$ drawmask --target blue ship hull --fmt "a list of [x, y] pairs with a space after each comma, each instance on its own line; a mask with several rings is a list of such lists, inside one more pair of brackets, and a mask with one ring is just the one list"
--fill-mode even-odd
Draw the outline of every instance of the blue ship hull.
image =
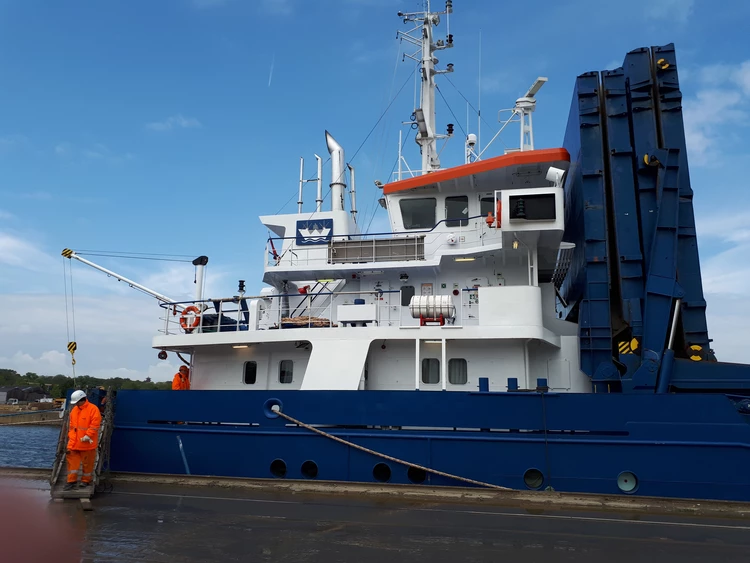
[[[557, 491], [745, 501], [750, 501], [750, 420], [740, 397], [717, 394], [585, 394], [456, 392], [210, 391], [171, 392], [151, 391], [119, 391], [116, 400], [115, 429], [112, 436], [110, 470], [124, 472], [180, 474], [268, 479], [317, 479], [327, 481], [465, 486], [461, 481], [415, 471], [291, 424], [268, 409], [278, 402], [285, 413], [309, 425], [331, 425], [325, 431], [366, 448], [436, 470], [513, 489], [553, 489]], [[632, 491], [624, 494], [617, 480], [627, 480]]]

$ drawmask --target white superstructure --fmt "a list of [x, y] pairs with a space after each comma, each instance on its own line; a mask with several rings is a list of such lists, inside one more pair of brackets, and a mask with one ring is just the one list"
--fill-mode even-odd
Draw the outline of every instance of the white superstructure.
[[[560, 280], [568, 250], [562, 241], [564, 218], [563, 180], [571, 159], [564, 149], [534, 150], [531, 119], [536, 93], [546, 79], [541, 78], [520, 98], [505, 125], [517, 117], [521, 125], [520, 148], [486, 160], [474, 151], [476, 140], [472, 134], [466, 140], [466, 165], [441, 170], [436, 141], [450, 136], [437, 134], [434, 103], [435, 75], [453, 70], [435, 70], [435, 52], [453, 46], [452, 36], [435, 42], [432, 29], [453, 10], [449, 1], [444, 12], [426, 12], [399, 14], [416, 28], [401, 36], [419, 49], [411, 57], [421, 63], [421, 106], [414, 114], [422, 162], [420, 171], [381, 187], [392, 232], [372, 235], [361, 233], [357, 224], [353, 167], [347, 166], [343, 149], [329, 132], [324, 135], [331, 158], [329, 204], [325, 210], [321, 158], [315, 154], [318, 166], [315, 208], [304, 211], [302, 161], [297, 213], [259, 218], [272, 234], [267, 243], [263, 281], [269, 286], [258, 296], [245, 296], [243, 281], [237, 296], [204, 300], [199, 292], [195, 302], [176, 303], [161, 299], [165, 313], [161, 330], [152, 343], [156, 349], [188, 354], [192, 361], [192, 389], [409, 390], [476, 391], [485, 377], [490, 391], [535, 389], [540, 378], [554, 391], [589, 392], [591, 380], [579, 370], [577, 325], [557, 319], [555, 280]], [[350, 204], [346, 210], [346, 169], [350, 170]]]

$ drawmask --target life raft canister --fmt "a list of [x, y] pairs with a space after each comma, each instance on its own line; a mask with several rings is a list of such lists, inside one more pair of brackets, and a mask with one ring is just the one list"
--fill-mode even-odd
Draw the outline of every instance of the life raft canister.
[[[200, 317], [201, 311], [195, 306], [189, 306], [184, 309], [180, 318], [180, 325], [186, 333], [190, 333], [199, 325], [200, 321]], [[188, 324], [187, 316], [189, 312], [194, 312], [194, 317], [192, 323]]]

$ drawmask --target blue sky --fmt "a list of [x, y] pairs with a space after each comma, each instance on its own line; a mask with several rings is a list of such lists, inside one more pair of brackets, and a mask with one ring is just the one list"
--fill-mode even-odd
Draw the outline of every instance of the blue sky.
[[[412, 63], [400, 61], [396, 29], [407, 29], [395, 13], [418, 8], [416, 0], [108, 0], [104, 1], [0, 0], [0, 293], [6, 306], [0, 321], [0, 368], [69, 373], [60, 249], [71, 248], [210, 256], [208, 294], [231, 294], [242, 277], [251, 291], [259, 290], [266, 233], [256, 216], [295, 210], [299, 156], [305, 156], [308, 176], [314, 174], [314, 152], [327, 157], [323, 130], [328, 129], [345, 148], [349, 162], [399, 88], [406, 86], [352, 162], [357, 169], [360, 217], [381, 230], [385, 221], [377, 210], [375, 179], [386, 180], [395, 162], [399, 122], [408, 119], [413, 107]], [[629, 49], [676, 42], [683, 93], [692, 181], [709, 314], [709, 327], [720, 359], [750, 362], [750, 355], [740, 336], [750, 311], [741, 296], [750, 273], [750, 193], [745, 171], [750, 162], [750, 43], [746, 36], [750, 3], [690, 0], [602, 0], [538, 1], [528, 15], [510, 9], [504, 2], [455, 0], [450, 24], [456, 48], [438, 53], [441, 65], [454, 62], [456, 72], [438, 83], [448, 105], [438, 96], [438, 124], [456, 123], [456, 135], [443, 154], [443, 165], [460, 164], [468, 101], [476, 108], [481, 94], [482, 138], [486, 141], [497, 128], [497, 109], [508, 108], [540, 74], [550, 78], [540, 93], [534, 121], [537, 148], [561, 145], [576, 74], [618, 66]], [[175, 365], [158, 362], [150, 343], [158, 310], [148, 298], [91, 269], [74, 264], [79, 373], [167, 378]], [[99, 258], [99, 262], [177, 299], [192, 291], [191, 265]], [[314, 186], [307, 184], [306, 209], [313, 208]], [[470, 131], [477, 133], [477, 116], [470, 110]], [[511, 146], [516, 140], [515, 129], [502, 139]], [[410, 163], [419, 159], [410, 140]]]

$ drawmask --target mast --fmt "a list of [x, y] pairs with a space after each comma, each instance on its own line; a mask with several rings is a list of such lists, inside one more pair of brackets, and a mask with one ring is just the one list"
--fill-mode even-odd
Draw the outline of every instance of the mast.
[[403, 18], [404, 23], [415, 22], [415, 27], [407, 32], [398, 32], [398, 37], [416, 46], [419, 50], [411, 54], [405, 53], [404, 56], [418, 62], [420, 66], [421, 80], [420, 107], [415, 109], [412, 119], [418, 130], [415, 140], [420, 145], [422, 160], [421, 173], [425, 174], [440, 169], [440, 163], [436, 143], [437, 139], [448, 137], [450, 135], [437, 135], [436, 130], [435, 101], [435, 75], [453, 72], [453, 64], [448, 64], [446, 70], [436, 70], [435, 66], [439, 61], [434, 55], [435, 51], [453, 47], [453, 37], [449, 32], [445, 41], [441, 39], [433, 43], [433, 28], [440, 24], [440, 15], [449, 16], [452, 12], [452, 0], [446, 0], [445, 10], [440, 12], [431, 12], [430, 7], [430, 0], [424, 0], [424, 11], [410, 13], [398, 12], [398, 16]]

